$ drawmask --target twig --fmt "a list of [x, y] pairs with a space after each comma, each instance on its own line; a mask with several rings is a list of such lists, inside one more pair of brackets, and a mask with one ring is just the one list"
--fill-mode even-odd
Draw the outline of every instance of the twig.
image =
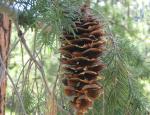
[[48, 86], [47, 82], [45, 78], [45, 74], [42, 66], [36, 59], [35, 56], [33, 56], [30, 50], [27, 45], [25, 40], [24, 35], [20, 29], [18, 23], [15, 24], [18, 32], [18, 37], [19, 35], [20, 40], [24, 46], [24, 47], [29, 55], [31, 59], [32, 59], [35, 64], [36, 66], [37, 64], [38, 69], [41, 73], [42, 80], [44, 81], [46, 88], [50, 96], [51, 94], [51, 93], [48, 87]]
[[31, 52], [26, 43], [26, 41], [24, 37], [24, 35], [21, 30], [18, 23], [17, 16], [15, 9], [10, 8], [10, 7], [5, 4], [0, 4], [0, 12], [2, 12], [6, 13], [9, 17], [14, 23], [16, 27], [18, 33], [19, 39], [22, 43], [27, 52], [32, 60], [34, 61], [35, 65], [37, 65], [38, 69], [41, 73], [41, 77], [49, 94], [50, 96], [51, 94], [51, 93], [48, 87], [48, 84], [46, 80], [44, 70], [41, 64], [36, 60], [35, 56], [33, 56]]
[[9, 74], [2, 60], [1, 54], [0, 56], [0, 62], [4, 72], [5, 73], [7, 74], [9, 79], [13, 86], [15, 92], [22, 107], [24, 114], [24, 115], [28, 115], [27, 114], [25, 110], [23, 102], [19, 93], [18, 92], [16, 87], [13, 81], [11, 76]]
[[[27, 65], [29, 63], [32, 61], [30, 57], [26, 62], [22, 68], [18, 78], [18, 80], [16, 84], [17, 85], [19, 81], [20, 76], [21, 78], [21, 74], [22, 74], [24, 69]], [[43, 47], [43, 45], [42, 45], [39, 51], [38, 53], [37, 51], [35, 58], [36, 58], [41, 51]]]
[[[61, 64], [59, 64], [59, 65], [56, 78], [53, 89], [53, 93], [54, 93], [57, 83], [57, 82], [59, 78], [61, 66]], [[62, 57], [61, 55], [60, 58]]]

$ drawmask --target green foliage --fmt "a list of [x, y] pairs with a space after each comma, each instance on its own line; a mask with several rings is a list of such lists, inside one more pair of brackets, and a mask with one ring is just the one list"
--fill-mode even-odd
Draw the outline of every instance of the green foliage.
[[[109, 53], [108, 56], [104, 57], [104, 62], [106, 63], [109, 62], [107, 68], [104, 72], [105, 79], [104, 84], [105, 93], [106, 99], [105, 98], [106, 108], [106, 112], [105, 110], [106, 115], [108, 114], [117, 115], [119, 110], [119, 115], [121, 115], [125, 113], [125, 112], [129, 113], [127, 114], [136, 115], [138, 110], [138, 114], [142, 115], [142, 112], [147, 110], [145, 106], [148, 106], [149, 102], [147, 102], [143, 99], [141, 99], [146, 97], [140, 92], [143, 92], [145, 90], [142, 90], [141, 86], [139, 83], [140, 76], [136, 73], [136, 78], [134, 74], [134, 69], [131, 68], [135, 68], [139, 66], [141, 67], [142, 66], [142, 62], [141, 58], [137, 52], [138, 52], [135, 47], [132, 46], [128, 40], [123, 39], [123, 41], [120, 37], [121, 40], [116, 43], [117, 45], [113, 50], [112, 52], [107, 52]], [[134, 110], [136, 114], [133, 114], [131, 109], [133, 109], [134, 108]], [[112, 59], [112, 61], [110, 63], [108, 59]], [[137, 105], [136, 101], [137, 102], [141, 103]], [[135, 106], [136, 106], [135, 109], [134, 106]], [[142, 103], [145, 102], [144, 104]]]
[[[143, 93], [144, 91], [143, 86], [140, 84], [141, 78], [146, 77], [144, 78], [149, 77], [149, 73], [150, 69], [145, 63], [144, 57], [140, 53], [138, 50], [138, 44], [137, 46], [133, 45], [133, 39], [137, 38], [137, 32], [139, 32], [138, 28], [134, 29], [134, 23], [135, 23], [131, 17], [125, 17], [125, 15], [123, 15], [124, 10], [119, 10], [113, 9], [117, 7], [115, 6], [109, 6], [112, 4], [106, 3], [106, 5], [101, 8], [96, 4], [95, 9], [96, 12], [101, 11], [106, 11], [102, 13], [108, 17], [110, 18], [106, 19], [111, 29], [114, 36], [113, 38], [112, 45], [106, 54], [107, 55], [103, 57], [103, 61], [107, 64], [107, 68], [102, 72], [103, 76], [105, 76], [105, 80], [102, 82], [104, 87], [104, 95], [102, 100], [102, 97], [99, 101], [99, 104], [96, 103], [94, 107], [99, 112], [95, 112], [94, 110], [89, 114], [95, 113], [95, 115], [122, 115], [126, 114], [133, 115], [148, 115], [148, 112], [150, 107], [150, 103]], [[126, 18], [127, 25], [122, 25], [122, 22], [123, 24]], [[105, 31], [107, 31], [109, 35], [109, 29]], [[128, 39], [133, 38], [130, 40]], [[124, 18], [123, 20], [121, 19]]]
[[26, 109], [26, 111], [28, 114], [32, 112], [35, 105], [34, 106], [35, 102], [35, 99], [33, 94], [34, 93], [29, 90], [30, 89], [25, 89], [22, 94], [23, 98], [24, 106]]
[[[39, 33], [40, 36], [38, 40], [44, 44], [52, 46], [52, 43], [53, 45], [55, 41], [58, 41], [62, 33], [62, 30], [65, 29], [70, 31], [74, 31], [73, 30], [71, 26], [73, 24], [73, 20], [79, 17], [80, 15], [78, 10], [85, 0], [65, 0], [61, 1], [61, 0], [56, 1], [42, 0], [36, 0], [38, 1], [29, 0], [27, 3], [26, 0], [22, 0], [21, 3], [19, 0], [14, 3], [16, 7], [20, 10], [18, 14], [19, 18], [19, 24], [23, 26], [25, 28], [38, 28], [40, 32]], [[39, 27], [35, 26], [39, 23], [40, 23]], [[44, 30], [48, 28], [50, 30], [46, 31], [48, 30]]]

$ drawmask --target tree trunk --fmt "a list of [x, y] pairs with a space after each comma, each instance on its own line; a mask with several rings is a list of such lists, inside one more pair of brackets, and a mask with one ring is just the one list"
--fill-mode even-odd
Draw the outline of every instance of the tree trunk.
[[[2, 14], [1, 12], [0, 17], [0, 55], [3, 62], [6, 68], [7, 68], [7, 63], [8, 55], [10, 40], [11, 27], [11, 23], [7, 15], [6, 14]], [[5, 113], [5, 104], [6, 88], [6, 84], [7, 80], [6, 75], [3, 70], [2, 65], [0, 61], [0, 81], [1, 79], [0, 84], [0, 115], [4, 115]]]

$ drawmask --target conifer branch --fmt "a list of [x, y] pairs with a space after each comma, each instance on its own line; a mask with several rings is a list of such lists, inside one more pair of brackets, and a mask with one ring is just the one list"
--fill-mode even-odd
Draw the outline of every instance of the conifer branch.
[[10, 7], [4, 4], [0, 4], [0, 12], [6, 13], [8, 16], [14, 23], [18, 33], [18, 36], [21, 42], [26, 50], [30, 57], [34, 62], [37, 66], [40, 72], [41, 72], [41, 76], [47, 90], [49, 94], [50, 95], [51, 95], [51, 91], [49, 89], [48, 84], [46, 80], [45, 75], [43, 68], [43, 66], [36, 60], [35, 56], [33, 56], [29, 48], [26, 43], [26, 41], [24, 37], [24, 35], [20, 28], [18, 23], [17, 14], [15, 10], [10, 8]]

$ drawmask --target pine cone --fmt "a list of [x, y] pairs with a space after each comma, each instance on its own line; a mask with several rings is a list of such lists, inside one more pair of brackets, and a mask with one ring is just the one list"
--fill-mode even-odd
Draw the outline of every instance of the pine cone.
[[70, 100], [70, 101], [75, 109], [76, 109], [77, 115], [84, 115], [93, 104], [93, 101], [103, 92], [102, 87], [97, 81], [97, 79], [99, 75], [99, 71], [101, 71], [104, 67], [105, 66], [99, 58], [102, 54], [102, 53], [105, 49], [104, 47], [105, 43], [104, 36], [104, 32], [102, 24], [92, 15], [91, 15], [88, 7], [84, 5], [81, 9], [82, 14], [83, 14], [80, 20], [76, 20], [74, 21], [75, 25], [74, 27], [75, 35], [72, 33], [65, 31], [64, 32], [62, 40], [62, 46], [60, 49], [62, 55], [61, 62], [63, 66], [64, 71], [65, 71], [62, 82], [63, 82], [64, 86], [64, 91], [67, 96], [72, 97], [73, 97], [73, 100]]

